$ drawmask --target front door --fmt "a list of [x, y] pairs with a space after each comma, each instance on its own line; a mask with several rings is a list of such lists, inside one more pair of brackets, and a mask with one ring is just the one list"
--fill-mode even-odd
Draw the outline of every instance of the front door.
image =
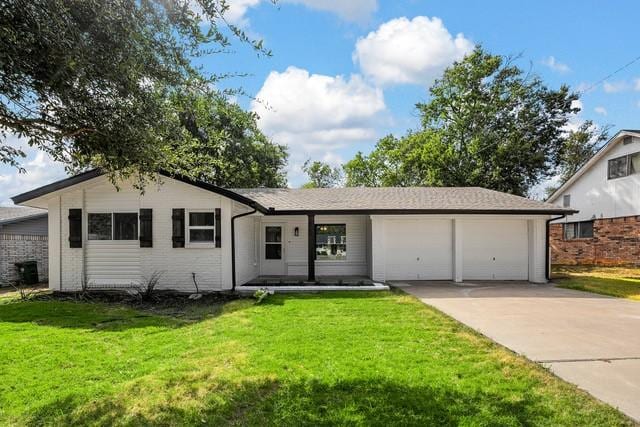
[[285, 275], [285, 264], [284, 260], [285, 252], [285, 248], [283, 240], [284, 232], [284, 224], [278, 223], [269, 223], [262, 226], [262, 243], [261, 275]]

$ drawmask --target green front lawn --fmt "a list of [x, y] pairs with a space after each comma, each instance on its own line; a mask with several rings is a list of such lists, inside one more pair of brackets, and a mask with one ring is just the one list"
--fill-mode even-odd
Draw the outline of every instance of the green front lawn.
[[552, 271], [553, 277], [553, 281], [561, 287], [597, 293], [612, 296], [626, 298], [640, 301], [640, 268], [628, 267], [598, 267], [576, 266], [554, 266]]
[[462, 425], [622, 425], [631, 423], [623, 415], [547, 372], [541, 367], [511, 353], [408, 295], [388, 292], [364, 293], [333, 293], [271, 296], [259, 306], [246, 299], [224, 303], [198, 302], [185, 307], [138, 310], [116, 304], [45, 301], [18, 302], [5, 297], [0, 302], [0, 418], [3, 424], [32, 425], [152, 425]]

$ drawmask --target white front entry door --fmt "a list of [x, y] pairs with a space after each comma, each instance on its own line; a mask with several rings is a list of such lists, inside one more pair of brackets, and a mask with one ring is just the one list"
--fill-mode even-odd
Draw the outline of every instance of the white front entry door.
[[261, 275], [285, 275], [285, 245], [284, 241], [285, 227], [285, 223], [267, 223], [262, 225], [262, 229], [261, 268]]

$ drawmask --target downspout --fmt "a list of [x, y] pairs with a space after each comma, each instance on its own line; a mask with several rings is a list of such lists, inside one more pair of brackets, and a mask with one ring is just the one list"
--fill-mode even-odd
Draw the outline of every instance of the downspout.
[[247, 212], [233, 216], [231, 220], [231, 239], [232, 261], [232, 292], [235, 292], [236, 284], [236, 264], [235, 241], [235, 220], [242, 217], [246, 216], [251, 215], [257, 212], [257, 209], [254, 207], [252, 211]]
[[564, 215], [546, 220], [546, 226], [545, 259], [545, 277], [548, 281], [551, 279], [550, 274], [550, 222], [566, 218], [567, 214], [562, 214]]

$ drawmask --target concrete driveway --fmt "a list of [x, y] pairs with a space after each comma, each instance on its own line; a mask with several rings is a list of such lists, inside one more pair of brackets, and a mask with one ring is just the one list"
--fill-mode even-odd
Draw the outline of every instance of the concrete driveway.
[[477, 282], [460, 284], [449, 282], [396, 282], [392, 284], [417, 297], [510, 349], [550, 368], [555, 374], [589, 392], [594, 396], [612, 405], [636, 420], [640, 420], [640, 303], [583, 292], [563, 289], [554, 286], [512, 282], [502, 283]]

